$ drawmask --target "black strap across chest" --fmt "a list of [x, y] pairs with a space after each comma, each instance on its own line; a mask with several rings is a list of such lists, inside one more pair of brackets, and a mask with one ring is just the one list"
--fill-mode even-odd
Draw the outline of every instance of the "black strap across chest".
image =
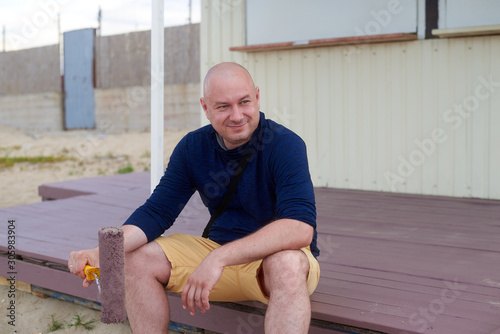
[[249, 161], [253, 151], [252, 149], [249, 149], [245, 155], [238, 160], [238, 166], [230, 180], [227, 190], [221, 202], [212, 215], [208, 223], [203, 232], [202, 237], [208, 238], [209, 232], [211, 228], [214, 223], [222, 214], [227, 208], [237, 188], [238, 184]]

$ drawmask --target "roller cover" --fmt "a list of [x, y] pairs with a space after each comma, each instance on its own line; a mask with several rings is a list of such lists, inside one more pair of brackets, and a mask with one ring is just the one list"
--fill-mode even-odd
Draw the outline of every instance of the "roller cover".
[[125, 296], [125, 279], [124, 240], [123, 231], [118, 227], [107, 227], [101, 229], [98, 234], [99, 236], [99, 259], [100, 265], [101, 291], [101, 303], [102, 309], [101, 322], [106, 323], [122, 323], [126, 321]]

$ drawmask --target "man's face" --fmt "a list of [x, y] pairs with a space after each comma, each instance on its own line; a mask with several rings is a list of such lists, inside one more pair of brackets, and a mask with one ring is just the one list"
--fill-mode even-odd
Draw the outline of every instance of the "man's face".
[[207, 117], [215, 129], [223, 139], [227, 149], [233, 149], [247, 143], [258, 126], [260, 105], [259, 96], [259, 88], [255, 87], [251, 78], [245, 71], [239, 69], [235, 69], [230, 73], [214, 74], [210, 78], [205, 88], [204, 97], [200, 101]]

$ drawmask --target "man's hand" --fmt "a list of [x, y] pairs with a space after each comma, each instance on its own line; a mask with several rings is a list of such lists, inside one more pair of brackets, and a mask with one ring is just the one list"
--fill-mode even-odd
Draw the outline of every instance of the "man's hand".
[[202, 313], [204, 313], [210, 309], [209, 298], [210, 292], [220, 278], [225, 267], [217, 262], [213, 251], [195, 270], [190, 276], [182, 292], [182, 304], [184, 309], [189, 309], [191, 315], [195, 315], [195, 304]]
[[85, 274], [84, 269], [87, 264], [94, 267], [99, 267], [99, 252], [97, 246], [96, 248], [87, 250], [77, 251], [71, 252], [68, 263], [68, 267], [71, 273], [85, 280], [83, 282], [83, 287], [88, 288], [94, 281], [87, 281]]

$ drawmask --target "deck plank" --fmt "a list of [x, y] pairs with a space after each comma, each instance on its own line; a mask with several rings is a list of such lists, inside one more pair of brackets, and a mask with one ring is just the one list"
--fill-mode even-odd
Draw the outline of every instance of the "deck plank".
[[[492, 333], [500, 328], [500, 268], [497, 264], [500, 256], [500, 244], [497, 240], [500, 230], [500, 201], [494, 201], [319, 188], [315, 190], [318, 214], [318, 242], [320, 249], [321, 278], [318, 288], [311, 298], [314, 319], [388, 333]], [[104, 226], [119, 226], [149, 195], [149, 173], [135, 173], [108, 177], [82, 179], [40, 186], [41, 196], [58, 200], [2, 209], [0, 215], [1, 220], [16, 219], [18, 255], [65, 265], [71, 250], [93, 247], [98, 243], [97, 231]], [[57, 288], [50, 280], [51, 274], [64, 282], [60, 289], [79, 297], [83, 294], [88, 297], [89, 292], [74, 286], [78, 279], [59, 269], [41, 267], [32, 263], [22, 263], [23, 278], [30, 282], [50, 289]], [[200, 235], [209, 217], [197, 193], [191, 200], [168, 233], [178, 232]], [[0, 250], [6, 250], [6, 228], [0, 231]], [[208, 319], [201, 319], [198, 323], [215, 328], [223, 326]], [[310, 332], [324, 333], [329, 330], [317, 327]], [[179, 321], [192, 319], [181, 314], [175, 316]], [[220, 315], [237, 314], [227, 310], [221, 310]], [[5, 268], [0, 261], [0, 275], [5, 274]], [[228, 328], [239, 326], [235, 318]], [[422, 316], [423, 310], [431, 313]]]

